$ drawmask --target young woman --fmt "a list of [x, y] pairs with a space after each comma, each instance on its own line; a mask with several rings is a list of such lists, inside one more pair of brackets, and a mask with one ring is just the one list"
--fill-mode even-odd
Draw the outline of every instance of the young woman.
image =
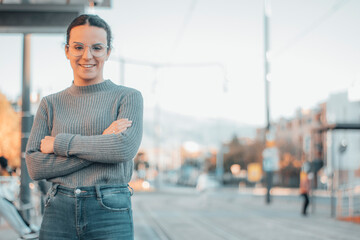
[[53, 240], [62, 239], [133, 239], [133, 224], [130, 198], [132, 194], [128, 187], [133, 169], [133, 160], [139, 148], [142, 136], [143, 99], [141, 93], [137, 90], [117, 85], [108, 80], [103, 80], [103, 67], [111, 52], [111, 32], [107, 23], [96, 15], [80, 15], [68, 26], [65, 52], [73, 70], [74, 80], [70, 87], [62, 91], [43, 98], [36, 115], [26, 151], [26, 161], [31, 179], [35, 180], [46, 179], [53, 184], [48, 193], [44, 215], [40, 231], [40, 239], [49, 239]]

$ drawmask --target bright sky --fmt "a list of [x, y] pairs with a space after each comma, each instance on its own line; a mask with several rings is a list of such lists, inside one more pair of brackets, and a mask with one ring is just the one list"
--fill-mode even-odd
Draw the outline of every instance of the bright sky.
[[[126, 65], [125, 76], [125, 85], [139, 89], [144, 95], [145, 107], [150, 108], [158, 102], [160, 108], [174, 112], [201, 117], [224, 118], [250, 124], [265, 125], [264, 79], [263, 74], [263, 0], [257, 0], [136, 0], [113, 1], [112, 9], [97, 10], [96, 13], [107, 21], [112, 28], [114, 36], [114, 47], [112, 55], [105, 68], [105, 78], [110, 78], [116, 83], [120, 83], [120, 72], [119, 63], [115, 60], [120, 56], [129, 59], [159, 63], [220, 63], [226, 68], [225, 72], [216, 65], [197, 67], [179, 67], [155, 69], [137, 65]], [[360, 76], [360, 1], [352, 0], [271, 0], [270, 39], [273, 59], [271, 65], [272, 78], [270, 93], [271, 118], [276, 119], [282, 116], [291, 117], [298, 107], [314, 107], [319, 103], [326, 100], [329, 94], [345, 90]], [[64, 34], [41, 35], [32, 34], [32, 75], [32, 91], [40, 91], [43, 96], [63, 89], [69, 86], [72, 80], [72, 72], [64, 54]], [[21, 94], [22, 37], [18, 34], [0, 34], [1, 51], [0, 58], [0, 91], [12, 99]], [[227, 91], [223, 91], [226, 84]]]

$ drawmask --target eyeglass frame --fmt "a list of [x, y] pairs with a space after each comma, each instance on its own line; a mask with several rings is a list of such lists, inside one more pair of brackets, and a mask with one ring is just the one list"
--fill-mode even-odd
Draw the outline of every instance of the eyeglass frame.
[[[83, 55], [85, 52], [86, 47], [90, 47], [90, 51], [93, 56], [96, 57], [102, 57], [106, 55], [106, 52], [108, 52], [109, 46], [108, 46], [103, 43], [97, 43], [90, 45], [86, 45], [80, 42], [75, 42], [71, 44], [76, 44], [81, 45], [85, 48], [84, 49], [82, 53], [83, 54], [77, 55], [75, 55], [71, 53], [70, 48], [71, 47], [70, 44], [66, 44], [67, 49], [68, 47], [69, 53], [69, 54], [75, 57], [79, 57]], [[104, 47], [105, 47], [106, 50], [104, 54], [100, 56], [94, 56], [93, 52], [92, 47], [96, 45], [100, 45]]]

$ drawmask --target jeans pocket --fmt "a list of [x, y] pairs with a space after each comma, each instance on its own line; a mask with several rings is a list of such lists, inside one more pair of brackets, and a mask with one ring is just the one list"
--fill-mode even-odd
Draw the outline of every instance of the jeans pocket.
[[131, 204], [130, 193], [128, 192], [111, 192], [113, 193], [109, 193], [103, 194], [97, 199], [100, 205], [104, 208], [111, 211], [124, 212], [128, 212], [131, 208]]

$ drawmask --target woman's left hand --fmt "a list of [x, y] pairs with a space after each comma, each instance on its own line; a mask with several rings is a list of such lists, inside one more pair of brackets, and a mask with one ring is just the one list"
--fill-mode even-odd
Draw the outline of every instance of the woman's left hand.
[[40, 149], [42, 153], [51, 154], [49, 153], [54, 153], [54, 145], [55, 137], [47, 136], [45, 136], [45, 138], [41, 140], [41, 142]]

